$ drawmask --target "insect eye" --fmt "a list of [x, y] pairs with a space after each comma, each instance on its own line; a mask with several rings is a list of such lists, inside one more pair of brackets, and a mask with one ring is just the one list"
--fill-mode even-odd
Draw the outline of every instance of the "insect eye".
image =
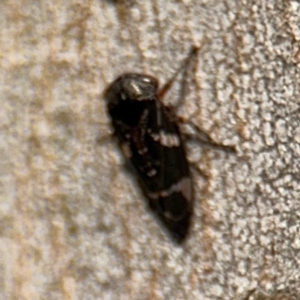
[[152, 80], [148, 77], [144, 77], [143, 80], [145, 83], [150, 83]]

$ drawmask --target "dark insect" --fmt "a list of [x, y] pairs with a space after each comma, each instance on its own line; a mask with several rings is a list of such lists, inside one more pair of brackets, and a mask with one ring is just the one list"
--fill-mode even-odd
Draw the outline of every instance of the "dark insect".
[[148, 201], [149, 206], [167, 230], [173, 239], [178, 243], [182, 243], [188, 232], [191, 220], [193, 204], [193, 186], [183, 141], [178, 124], [178, 120], [172, 108], [164, 105], [159, 97], [164, 91], [158, 91], [158, 81], [153, 77], [141, 74], [129, 73], [122, 75], [112, 82], [105, 92], [108, 112], [111, 117], [114, 133], [117, 138], [124, 155], [132, 164], [143, 192]]

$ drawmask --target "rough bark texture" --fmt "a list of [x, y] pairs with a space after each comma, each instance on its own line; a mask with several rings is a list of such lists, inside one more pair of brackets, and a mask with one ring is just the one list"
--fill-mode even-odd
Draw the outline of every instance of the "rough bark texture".
[[[96, 0], [36, 1], [3, 0], [0, 4], [0, 87], [1, 92], [0, 143], [0, 234], [0, 299], [131, 299], [277, 299], [300, 299], [300, 175], [299, 79], [300, 47], [300, 6], [298, 1], [185, 0], [113, 1]], [[192, 230], [186, 243], [181, 247], [174, 245], [149, 212], [134, 179], [126, 170], [119, 150], [109, 135], [111, 131], [101, 94], [108, 83], [122, 72], [133, 71], [152, 74], [164, 82], [171, 77], [189, 51], [191, 45], [202, 45], [199, 55], [189, 73], [188, 86], [184, 102], [179, 111], [204, 130], [218, 143], [236, 146], [237, 154], [233, 155], [213, 149], [205, 149], [197, 143], [188, 143], [189, 158], [210, 177], [206, 181], [194, 171], [195, 191], [195, 213]], [[177, 102], [180, 83], [176, 84], [165, 100]]]

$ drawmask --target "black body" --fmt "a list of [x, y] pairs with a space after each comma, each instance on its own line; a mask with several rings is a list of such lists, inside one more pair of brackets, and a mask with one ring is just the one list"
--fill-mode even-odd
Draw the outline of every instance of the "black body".
[[111, 117], [113, 127], [124, 155], [131, 163], [136, 172], [141, 187], [151, 209], [158, 217], [175, 241], [179, 243], [183, 241], [187, 234], [189, 229], [192, 211], [192, 182], [185, 149], [175, 115], [170, 107], [165, 107], [157, 96], [158, 82], [154, 77], [139, 74], [129, 73], [122, 75], [109, 85], [105, 93], [108, 112]]

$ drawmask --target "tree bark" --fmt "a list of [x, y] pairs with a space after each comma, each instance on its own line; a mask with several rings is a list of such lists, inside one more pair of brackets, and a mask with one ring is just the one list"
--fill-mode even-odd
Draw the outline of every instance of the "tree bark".
[[[0, 202], [0, 299], [200, 299], [204, 300], [221, 299], [300, 299], [300, 223], [299, 155], [300, 133], [299, 120], [300, 6], [297, 1], [230, 0], [168, 1], [159, 0], [139, 1], [71, 0], [61, 1], [9, 0], [0, 2], [0, 87], [1, 91]], [[195, 193], [193, 224], [186, 243], [181, 246], [174, 245], [149, 211], [135, 179], [124, 166], [124, 160], [113, 138], [103, 99], [103, 91], [114, 78], [124, 72], [139, 72], [155, 76], [162, 84], [174, 75], [193, 45], [201, 47], [197, 57], [182, 80], [180, 76], [163, 100], [171, 104], [180, 103], [177, 112], [208, 134], [217, 144], [235, 146], [235, 154], [187, 141], [188, 157], [192, 165], [209, 175], [205, 180], [192, 168]], [[181, 93], [182, 81], [187, 83], [185, 93]]]

